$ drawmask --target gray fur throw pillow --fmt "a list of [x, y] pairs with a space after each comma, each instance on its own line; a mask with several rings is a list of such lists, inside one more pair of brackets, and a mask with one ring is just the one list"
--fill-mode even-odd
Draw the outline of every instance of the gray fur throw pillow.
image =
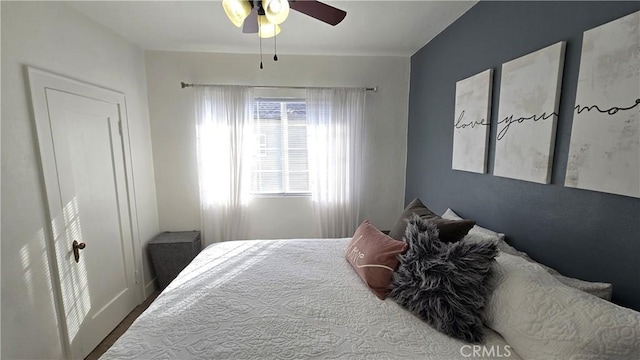
[[437, 330], [453, 337], [474, 343], [482, 342], [483, 330], [482, 318], [484, 306], [490, 290], [490, 279], [492, 272], [492, 265], [498, 252], [497, 245], [491, 242], [475, 243], [464, 242], [444, 243], [438, 239], [438, 230], [435, 225], [417, 216], [411, 216], [406, 229], [405, 239], [408, 244], [408, 250], [399, 257], [400, 265], [392, 280], [390, 298], [431, 325]]

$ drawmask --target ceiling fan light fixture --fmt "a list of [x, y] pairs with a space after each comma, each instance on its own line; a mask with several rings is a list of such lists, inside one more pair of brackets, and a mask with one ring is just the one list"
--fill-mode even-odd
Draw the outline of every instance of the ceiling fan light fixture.
[[222, 5], [226, 15], [233, 24], [237, 27], [241, 27], [244, 21], [249, 15], [251, 11], [251, 6], [249, 2], [244, 0], [223, 0]]
[[288, 16], [290, 8], [288, 0], [264, 0], [262, 4], [266, 17], [270, 23], [277, 25], [284, 22]]
[[270, 38], [275, 36], [279, 34], [281, 30], [280, 26], [276, 24], [270, 23], [265, 15], [258, 15], [258, 26], [259, 24], [258, 34], [260, 38]]

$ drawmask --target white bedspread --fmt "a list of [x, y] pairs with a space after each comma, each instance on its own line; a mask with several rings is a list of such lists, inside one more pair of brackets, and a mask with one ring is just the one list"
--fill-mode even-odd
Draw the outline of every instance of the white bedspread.
[[[225, 242], [209, 246], [169, 285], [103, 357], [103, 359], [306, 359], [310, 358], [333, 359], [475, 359], [471, 345], [439, 333], [389, 299], [381, 301], [372, 294], [343, 257], [349, 239], [318, 239], [314, 240], [264, 240]], [[485, 349], [476, 349], [479, 356], [484, 351], [484, 358], [519, 358], [498, 334], [485, 327]]]

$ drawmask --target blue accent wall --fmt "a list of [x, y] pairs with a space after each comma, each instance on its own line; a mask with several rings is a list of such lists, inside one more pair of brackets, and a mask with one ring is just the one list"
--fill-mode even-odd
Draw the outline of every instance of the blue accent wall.
[[[477, 4], [414, 55], [411, 59], [407, 166], [405, 204], [419, 196], [429, 208], [441, 214], [448, 206], [464, 217], [475, 220], [480, 225], [507, 234], [507, 241], [517, 248], [530, 254], [534, 259], [555, 268], [563, 274], [585, 280], [613, 282], [613, 301], [640, 311], [640, 199], [592, 191], [563, 187], [564, 182], [579, 68], [583, 32], [592, 28], [639, 10], [640, 2], [483, 2]], [[567, 41], [551, 184], [546, 185], [492, 176], [501, 72], [501, 64], [560, 41]], [[494, 68], [491, 126], [488, 161], [488, 175], [451, 170], [454, 117], [455, 85], [457, 81], [488, 69]]]

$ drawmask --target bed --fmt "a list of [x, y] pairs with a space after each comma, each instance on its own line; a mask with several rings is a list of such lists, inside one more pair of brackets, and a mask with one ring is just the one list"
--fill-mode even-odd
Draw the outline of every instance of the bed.
[[[382, 301], [374, 296], [345, 260], [344, 251], [349, 243], [348, 239], [257, 240], [216, 243], [204, 249], [194, 260], [159, 296], [102, 358], [107, 359], [261, 359], [265, 358], [294, 359], [320, 358], [325, 359], [452, 359], [467, 358], [473, 351], [472, 345], [439, 333], [389, 299]], [[487, 328], [485, 332], [485, 346], [494, 348], [496, 358], [520, 359], [499, 334]]]
[[[503, 235], [475, 225], [461, 241], [472, 242], [495, 241], [499, 250], [493, 273], [493, 286], [483, 310], [484, 336], [482, 344], [471, 344], [443, 334], [389, 298], [382, 300], [375, 296], [345, 258], [345, 251], [356, 238], [230, 241], [209, 245], [177, 277], [104, 355], [102, 359], [436, 359], [623, 359], [640, 360], [640, 313], [614, 304], [605, 299], [610, 296], [601, 285], [564, 277], [507, 245]], [[449, 209], [442, 217], [456, 220], [457, 215]]]

